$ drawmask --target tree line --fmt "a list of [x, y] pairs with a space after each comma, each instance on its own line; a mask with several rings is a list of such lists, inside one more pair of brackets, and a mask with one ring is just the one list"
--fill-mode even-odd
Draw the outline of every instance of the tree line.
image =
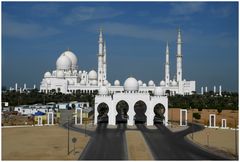
[[[95, 91], [91, 94], [87, 94], [79, 92], [78, 92], [74, 94], [67, 94], [57, 93], [55, 92], [47, 94], [38, 92], [37, 88], [34, 90], [30, 90], [32, 91], [22, 93], [14, 91], [3, 91], [2, 94], [2, 102], [8, 102], [10, 107], [11, 106], [24, 105], [28, 105], [40, 103], [45, 104], [49, 102], [55, 102], [55, 103], [75, 101], [84, 102], [89, 102], [90, 106], [94, 106], [94, 98], [97, 93], [97, 91]], [[181, 95], [169, 96], [169, 108], [185, 108], [212, 109], [225, 109], [238, 110], [238, 93], [228, 92], [223, 92], [221, 96], [214, 95], [213, 92], [209, 92], [202, 95], [197, 94], [181, 96], [183, 95]]]
[[40, 92], [39, 93], [37, 89], [36, 90], [32, 90], [28, 92], [24, 92], [22, 93], [14, 91], [8, 91], [2, 92], [2, 102], [8, 102], [9, 104], [9, 106], [26, 105], [30, 105], [39, 103], [44, 104], [46, 104], [50, 102], [54, 102], [57, 103], [74, 101], [83, 102], [89, 102], [90, 106], [93, 106], [94, 98], [94, 97], [96, 94], [96, 92], [95, 92], [91, 94], [75, 93], [77, 94], [71, 94], [55, 93], [57, 92], [47, 94]]
[[202, 95], [196, 94], [183, 96], [179, 95], [171, 96], [169, 96], [169, 108], [184, 108], [188, 109], [191, 108], [206, 109], [219, 109], [224, 110], [222, 109], [238, 110], [238, 93], [234, 92], [224, 92], [223, 91], [222, 96], [216, 95], [215, 96], [213, 92], [209, 92]]

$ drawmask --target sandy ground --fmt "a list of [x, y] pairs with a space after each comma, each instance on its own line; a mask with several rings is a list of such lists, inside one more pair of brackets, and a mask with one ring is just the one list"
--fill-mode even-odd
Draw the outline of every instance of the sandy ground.
[[[221, 126], [221, 121], [222, 119], [226, 119], [227, 125], [227, 127], [231, 127], [234, 128], [237, 124], [238, 126], [238, 111], [236, 110], [221, 110], [223, 111], [219, 114], [216, 109], [203, 109], [202, 111], [198, 111], [198, 109], [189, 109], [187, 112], [187, 118], [188, 122], [192, 122], [192, 113], [198, 113], [201, 115], [201, 119], [198, 120], [194, 119], [194, 122], [199, 123], [206, 125], [209, 125], [209, 115], [212, 114], [216, 114], [216, 126]], [[176, 121], [179, 123], [180, 117], [180, 109], [178, 108], [169, 108], [168, 113], [168, 120], [171, 121], [171, 120]]]
[[[76, 132], [70, 131], [70, 151], [71, 151], [70, 155], [67, 155], [67, 130], [56, 126], [44, 126], [42, 127], [35, 127], [13, 128], [2, 128], [2, 160], [74, 160], [78, 159], [80, 155], [87, 143], [90, 137], [86, 137], [82, 134]], [[75, 154], [74, 156], [72, 138], [74, 137], [78, 139], [75, 145]]]
[[[204, 147], [210, 149], [222, 150], [230, 154], [231, 155], [235, 155], [235, 132], [234, 130], [224, 129], [219, 129], [207, 128], [201, 131], [193, 133], [193, 142], [199, 144]], [[186, 137], [192, 141], [192, 134], [190, 134]], [[238, 142], [238, 130], [236, 135], [237, 139], [237, 144]]]
[[145, 141], [145, 140], [140, 131], [136, 131], [130, 130], [132, 131], [126, 131], [126, 135], [128, 151], [128, 159], [131, 160], [153, 160], [153, 157], [149, 148]]

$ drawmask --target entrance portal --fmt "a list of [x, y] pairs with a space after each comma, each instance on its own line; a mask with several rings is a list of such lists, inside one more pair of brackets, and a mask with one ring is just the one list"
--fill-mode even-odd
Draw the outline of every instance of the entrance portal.
[[134, 117], [135, 123], [136, 124], [140, 123], [143, 124], [146, 122], [146, 117], [145, 113], [147, 108], [146, 104], [142, 101], [139, 101], [135, 103], [134, 108], [135, 113], [136, 113]]
[[163, 124], [163, 122], [165, 119], [164, 115], [165, 111], [165, 107], [161, 104], [159, 103], [155, 105], [154, 110], [155, 115], [154, 118], [154, 124], [160, 123]]
[[116, 106], [116, 109], [118, 113], [116, 117], [116, 124], [121, 123], [127, 123], [128, 117], [127, 113], [129, 109], [129, 106], [127, 102], [122, 100], [118, 102]]
[[97, 120], [98, 118], [98, 123], [108, 123], [108, 114], [109, 108], [107, 104], [106, 103], [102, 103], [98, 105], [97, 110], [99, 114]]

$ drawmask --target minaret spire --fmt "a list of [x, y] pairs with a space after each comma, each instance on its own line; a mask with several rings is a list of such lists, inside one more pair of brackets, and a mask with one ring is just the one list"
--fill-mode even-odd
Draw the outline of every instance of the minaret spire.
[[104, 72], [103, 65], [103, 56], [104, 52], [103, 50], [104, 46], [103, 41], [103, 33], [102, 28], [100, 28], [99, 33], [99, 40], [98, 42], [99, 46], [98, 57], [98, 86], [102, 86], [103, 84], [104, 79], [103, 76]]
[[103, 55], [104, 53], [103, 58], [103, 63], [104, 77], [103, 75], [104, 80], [107, 80], [107, 65], [106, 56], [107, 58], [106, 53], [107, 55], [106, 48], [106, 41], [104, 41], [104, 44]]
[[169, 86], [170, 75], [170, 71], [169, 58], [169, 48], [168, 43], [167, 41], [166, 48], [166, 56], [165, 71], [165, 80], [166, 86]]
[[176, 65], [177, 69], [177, 73], [176, 74], [177, 78], [177, 82], [182, 81], [182, 52], [181, 47], [182, 43], [181, 36], [181, 31], [179, 27], [178, 31], [177, 42], [177, 53], [176, 58], [177, 56], [176, 60], [177, 58], [177, 67]]

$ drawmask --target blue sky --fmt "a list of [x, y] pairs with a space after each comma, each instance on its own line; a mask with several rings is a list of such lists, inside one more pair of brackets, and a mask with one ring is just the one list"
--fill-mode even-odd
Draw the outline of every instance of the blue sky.
[[2, 86], [13, 86], [17, 81], [22, 87], [25, 82], [29, 88], [36, 84], [39, 88], [39, 85], [45, 72], [54, 70], [56, 61], [60, 54], [69, 48], [77, 55], [80, 70], [85, 70], [89, 71], [93, 69], [97, 70], [98, 32], [99, 26], [103, 27], [105, 37], [107, 45], [108, 79], [112, 84], [115, 79], [119, 79], [122, 85], [126, 77], [133, 76], [147, 83], [151, 79], [158, 84], [164, 77], [165, 46], [168, 40], [170, 48], [170, 63], [171, 79], [175, 75], [176, 69], [176, 46], [177, 28], [181, 27], [183, 43], [183, 77], [187, 80], [196, 80], [197, 91], [200, 91], [200, 86], [208, 86], [209, 91], [213, 89], [213, 85], [222, 85], [223, 90], [234, 91], [238, 91], [238, 2], [68, 2], [70, 3], [62, 2], [2, 2]]

